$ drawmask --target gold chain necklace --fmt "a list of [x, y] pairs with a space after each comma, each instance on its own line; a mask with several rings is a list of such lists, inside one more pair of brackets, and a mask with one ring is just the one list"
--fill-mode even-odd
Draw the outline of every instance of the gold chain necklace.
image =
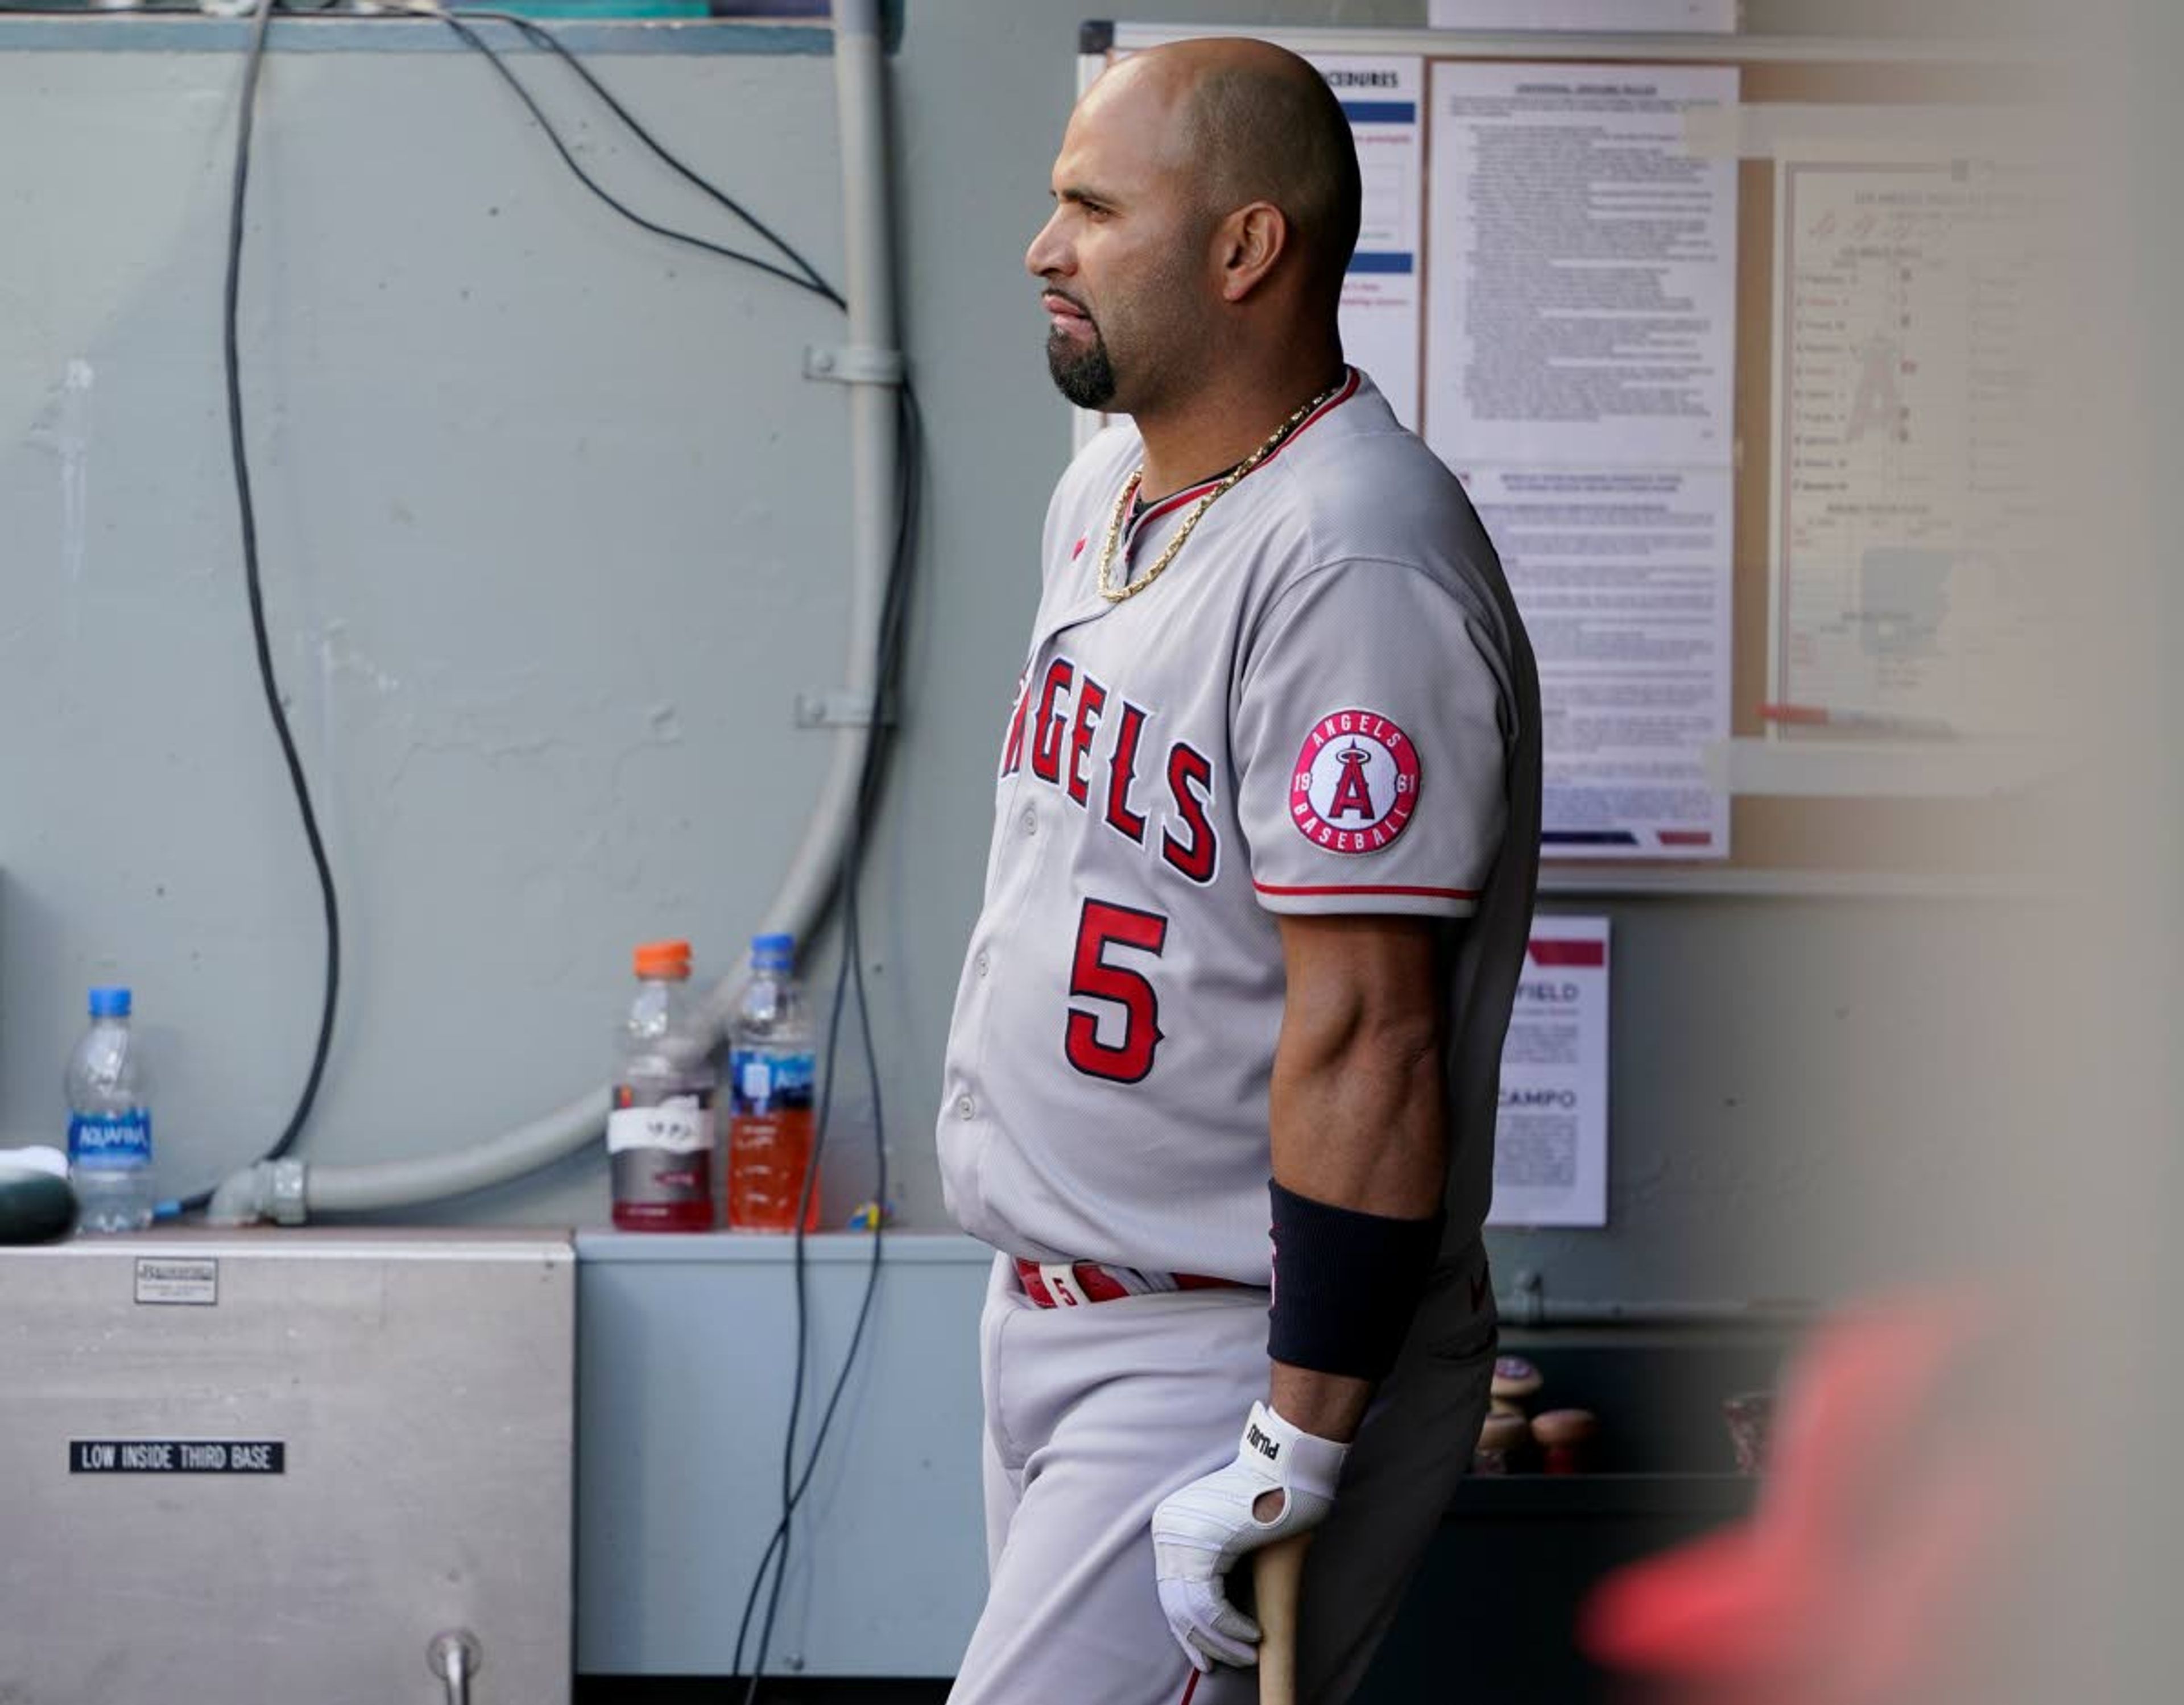
[[1107, 527], [1097, 566], [1097, 588], [1101, 597], [1112, 605], [1122, 603], [1152, 585], [1172, 563], [1199, 522], [1214, 502], [1262, 463], [1305, 420], [1334, 396], [1348, 380], [1347, 371], [1341, 379], [1298, 409], [1245, 460], [1228, 472], [1195, 506], [1180, 524], [1163, 550], [1143, 576], [1117, 587], [1112, 581], [1112, 570], [1127, 510], [1142, 482], [1143, 462], [1132, 472], [1119, 495]]

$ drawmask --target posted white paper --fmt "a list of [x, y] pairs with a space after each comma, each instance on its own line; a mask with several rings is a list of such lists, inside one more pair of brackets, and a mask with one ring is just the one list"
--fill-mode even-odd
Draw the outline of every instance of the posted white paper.
[[1984, 733], [2012, 732], [2053, 655], [2066, 577], [2052, 572], [2037, 523], [2048, 471], [2036, 450], [2056, 407], [2039, 362], [2053, 345], [2040, 328], [2059, 324], [2055, 258], [2041, 241], [2047, 194], [2027, 173], [1990, 162], [1882, 165], [1791, 160], [1777, 167], [1775, 398], [1770, 699], [1814, 710], [1857, 716], [1866, 727], [1942, 726]]
[[1429, 25], [1438, 30], [1507, 31], [1555, 31], [1582, 32], [1702, 31], [1728, 33], [1737, 29], [1737, 0], [1429, 0]]
[[1502, 1057], [1493, 1195], [1488, 1224], [1601, 1227], [1607, 1223], [1609, 920], [1603, 917], [1536, 917]]
[[1448, 458], [1530, 464], [1725, 465], [1730, 454], [1735, 276], [1735, 161], [1691, 153], [1685, 132], [1686, 111], [1734, 104], [1739, 75], [1735, 67], [1438, 63], [1433, 67], [1432, 338], [1428, 378], [1428, 439]]
[[1340, 299], [1340, 326], [1346, 359], [1371, 376], [1403, 424], [1416, 432], [1422, 412], [1420, 343], [1424, 71], [1418, 58], [1314, 55], [1311, 61], [1328, 80], [1350, 120], [1359, 161], [1362, 192], [1361, 231]]
[[1727, 854], [1730, 799], [1708, 784], [1700, 753], [1728, 733], [1727, 671], [1731, 649], [1730, 471], [1552, 468], [1457, 470], [1500, 556], [1539, 661], [1544, 731], [1542, 848], [1550, 856], [1713, 858]]
[[1729, 800], [1708, 782], [1705, 751], [1730, 733], [1736, 162], [1691, 152], [1685, 115], [1736, 102], [1739, 74], [1730, 67], [1436, 63], [1432, 69], [1433, 124], [1425, 432], [1428, 443], [1464, 480], [1502, 557], [1540, 659], [1546, 739], [1545, 848], [1549, 856], [1725, 858], [1729, 852]]

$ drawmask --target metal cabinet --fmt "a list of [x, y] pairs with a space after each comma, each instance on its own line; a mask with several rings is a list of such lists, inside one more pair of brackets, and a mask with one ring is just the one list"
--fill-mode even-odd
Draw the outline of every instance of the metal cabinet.
[[427, 1665], [435, 1636], [466, 1634], [481, 1662], [467, 1696], [476, 1705], [564, 1705], [571, 1695], [575, 1261], [566, 1234], [484, 1231], [159, 1233], [0, 1251], [0, 1431], [10, 1457], [0, 1501], [0, 1698], [54, 1705], [168, 1705], [182, 1699], [242, 1705], [444, 1705], [451, 1690]]

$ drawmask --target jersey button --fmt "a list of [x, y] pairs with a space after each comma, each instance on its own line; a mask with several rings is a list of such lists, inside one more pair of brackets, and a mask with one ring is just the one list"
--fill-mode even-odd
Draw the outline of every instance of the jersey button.
[[1034, 809], [1028, 807], [1022, 815], [1022, 824], [1024, 833], [1028, 835], [1034, 834], [1036, 831], [1037, 821], [1036, 812]]
[[956, 1103], [956, 1110], [959, 1117], [967, 1120], [973, 1117], [975, 1111], [975, 1102], [969, 1094], [960, 1095]]
[[981, 978], [987, 977], [989, 970], [989, 956], [982, 950], [976, 957], [974, 963], [977, 974]]

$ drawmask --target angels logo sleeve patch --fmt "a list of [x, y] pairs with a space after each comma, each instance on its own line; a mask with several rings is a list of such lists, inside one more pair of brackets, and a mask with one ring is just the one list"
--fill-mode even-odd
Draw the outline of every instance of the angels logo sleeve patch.
[[1329, 713], [1315, 722], [1297, 755], [1290, 787], [1290, 818], [1297, 831], [1316, 847], [1346, 856], [1379, 852], [1390, 845], [1410, 822], [1418, 801], [1421, 772], [1416, 748], [1407, 734], [1391, 719], [1364, 708], [1350, 708]]
[[1402, 564], [1367, 561], [1337, 565], [1306, 577], [1277, 602], [1259, 629], [1234, 716], [1238, 813], [1249, 849], [1253, 889], [1263, 907], [1285, 912], [1396, 912], [1461, 916], [1473, 910], [1491, 871], [1508, 814], [1506, 780], [1510, 671], [1492, 620], [1431, 574]]

